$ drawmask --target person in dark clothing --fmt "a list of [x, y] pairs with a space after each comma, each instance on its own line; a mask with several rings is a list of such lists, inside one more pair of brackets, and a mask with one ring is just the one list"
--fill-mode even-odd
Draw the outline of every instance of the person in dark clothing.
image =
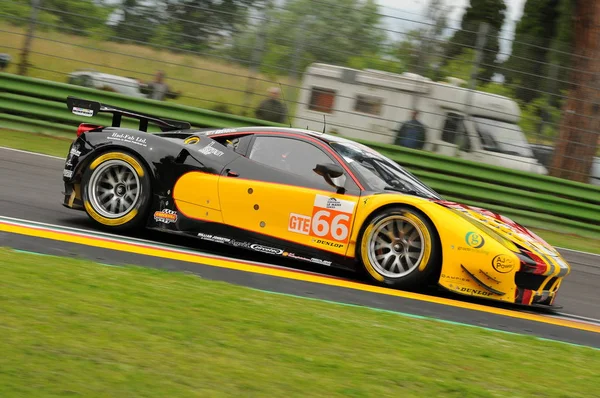
[[286, 106], [279, 100], [281, 93], [278, 87], [273, 87], [268, 90], [269, 98], [262, 101], [256, 111], [256, 116], [258, 119], [281, 123], [285, 123], [287, 114]]
[[414, 149], [422, 149], [425, 143], [426, 135], [426, 128], [424, 124], [417, 120], [419, 112], [415, 110], [412, 114], [412, 119], [401, 124], [401, 126], [396, 130], [397, 134], [394, 144]]
[[165, 83], [165, 79], [166, 75], [163, 71], [158, 71], [155, 76], [155, 80], [149, 83], [145, 89], [145, 93], [148, 94], [148, 98], [156, 100], [162, 101], [166, 99], [174, 99], [178, 98], [181, 93], [179, 92], [172, 92], [169, 86]]

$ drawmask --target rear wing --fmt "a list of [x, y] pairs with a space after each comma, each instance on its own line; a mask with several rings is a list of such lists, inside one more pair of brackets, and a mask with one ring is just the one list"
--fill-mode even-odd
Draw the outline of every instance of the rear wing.
[[163, 132], [167, 131], [189, 129], [191, 128], [191, 124], [187, 122], [167, 119], [163, 119], [142, 114], [93, 101], [69, 96], [67, 99], [67, 107], [72, 113], [79, 116], [90, 117], [96, 116], [100, 112], [112, 113], [112, 127], [120, 127], [123, 116], [134, 118], [140, 120], [139, 130], [147, 132], [149, 121], [157, 125]]

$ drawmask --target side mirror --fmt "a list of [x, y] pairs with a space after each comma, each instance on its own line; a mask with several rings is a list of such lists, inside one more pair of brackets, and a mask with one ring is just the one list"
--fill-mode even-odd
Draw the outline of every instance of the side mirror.
[[344, 183], [345, 185], [345, 177], [343, 168], [336, 164], [330, 163], [325, 164], [318, 164], [313, 170], [314, 172], [323, 177], [328, 184], [337, 189], [338, 193], [345, 193]]

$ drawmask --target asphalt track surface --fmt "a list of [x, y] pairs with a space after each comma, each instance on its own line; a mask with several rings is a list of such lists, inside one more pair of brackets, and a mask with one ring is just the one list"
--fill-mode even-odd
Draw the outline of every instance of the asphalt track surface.
[[[208, 279], [220, 280], [265, 290], [365, 306], [519, 333], [527, 334], [600, 348], [600, 256], [568, 250], [560, 250], [572, 266], [572, 272], [562, 285], [556, 304], [561, 307], [556, 314], [536, 313], [548, 319], [564, 319], [594, 326], [594, 331], [509, 316], [500, 315], [502, 310], [527, 314], [531, 312], [474, 299], [460, 297], [449, 293], [435, 291], [427, 292], [439, 302], [391, 295], [364, 290], [237, 270], [108, 249], [4, 232], [0, 232], [0, 245], [42, 253], [85, 258], [107, 264], [133, 264], [194, 273]], [[0, 148], [0, 216], [8, 217], [92, 231], [96, 230], [84, 213], [67, 209], [61, 205], [63, 159]], [[353, 273], [288, 261], [282, 262], [273, 257], [212, 245], [193, 239], [185, 240], [160, 233], [142, 232], [136, 237], [152, 242], [163, 242], [192, 249], [196, 252], [284, 267], [302, 272], [323, 274], [330, 279], [345, 280], [362, 283]], [[483, 303], [491, 312], [469, 309]], [[458, 304], [441, 304], [445, 301]]]

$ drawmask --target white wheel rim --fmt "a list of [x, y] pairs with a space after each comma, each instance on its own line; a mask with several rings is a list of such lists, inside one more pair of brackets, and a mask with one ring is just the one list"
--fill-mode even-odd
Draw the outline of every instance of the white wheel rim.
[[418, 268], [422, 260], [425, 251], [423, 234], [420, 227], [412, 220], [401, 215], [394, 215], [385, 218], [377, 223], [372, 229], [368, 237], [368, 258], [372, 266], [380, 275], [390, 278], [401, 278], [411, 273]]
[[108, 218], [119, 218], [129, 213], [137, 204], [141, 196], [141, 186], [137, 173], [131, 165], [124, 161], [115, 159], [103, 163], [93, 171], [89, 184], [89, 194], [92, 207], [102, 216]]

